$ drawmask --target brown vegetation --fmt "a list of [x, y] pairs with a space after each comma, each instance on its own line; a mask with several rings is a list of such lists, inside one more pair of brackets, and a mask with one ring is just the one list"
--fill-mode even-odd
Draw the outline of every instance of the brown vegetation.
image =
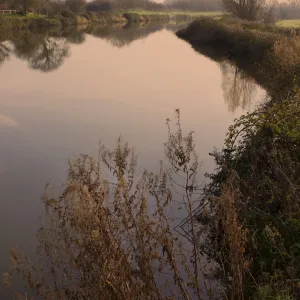
[[289, 99], [284, 102], [260, 108], [256, 111], [240, 118], [230, 127], [224, 149], [221, 153], [213, 153], [217, 163], [216, 173], [208, 175], [212, 182], [203, 189], [196, 183], [199, 165], [192, 132], [183, 136], [178, 111], [174, 133], [168, 119], [169, 135], [165, 146], [166, 162], [161, 162], [160, 172], [156, 174], [146, 171], [138, 172], [137, 159], [133, 150], [119, 138], [115, 149], [111, 151], [102, 146], [97, 160], [82, 154], [70, 163], [68, 177], [60, 196], [56, 197], [48, 186], [43, 197], [45, 208], [44, 223], [38, 233], [39, 246], [36, 260], [31, 260], [13, 251], [11, 255], [12, 269], [3, 275], [3, 281], [6, 287], [13, 286], [15, 275], [20, 274], [27, 286], [26, 294], [45, 299], [93, 299], [101, 297], [112, 299], [203, 299], [207, 297], [221, 299], [296, 299], [300, 295], [298, 284], [300, 260], [299, 247], [300, 238], [299, 165], [299, 116], [300, 106], [297, 100]]
[[[203, 262], [197, 246], [199, 239], [193, 214], [199, 188], [196, 181], [199, 165], [192, 132], [184, 137], [180, 125], [179, 112], [177, 112], [174, 133], [170, 122], [168, 140], [164, 148], [169, 163], [161, 163], [160, 173], [156, 174], [146, 171], [139, 173], [137, 167], [137, 159], [133, 150], [119, 138], [115, 149], [111, 151], [102, 147], [96, 160], [83, 154], [70, 162], [68, 178], [59, 197], [54, 196], [48, 186], [43, 197], [45, 208], [44, 224], [38, 233], [38, 261], [32, 261], [18, 255], [14, 250], [11, 255], [12, 270], [4, 275], [5, 284], [9, 284], [12, 276], [17, 273], [23, 277], [27, 285], [27, 295], [49, 299], [129, 299], [202, 299], [210, 289], [208, 284], [203, 278]], [[177, 217], [186, 219], [191, 229], [191, 244], [187, 244], [187, 240], [174, 231]], [[179, 215], [177, 209], [182, 211]]]
[[274, 26], [233, 20], [219, 22], [201, 19], [195, 22], [177, 34], [191, 43], [196, 50], [207, 55], [220, 62], [228, 60], [240, 67], [268, 89], [272, 99], [257, 110], [238, 119], [229, 129], [223, 151], [212, 153], [218, 166], [215, 173], [210, 175], [211, 183], [206, 189], [205, 197], [200, 199], [200, 206], [197, 213], [202, 235], [200, 242], [201, 253], [205, 253], [209, 260], [216, 262], [212, 276], [220, 280], [226, 289], [230, 299], [298, 299], [300, 294], [298, 282], [300, 258], [299, 252], [300, 230], [299, 174], [300, 148], [299, 122], [300, 110], [299, 103], [300, 39], [290, 31], [278, 29]]
[[293, 85], [299, 77], [300, 55], [299, 56], [300, 42], [300, 37], [294, 35], [294, 31], [289, 29], [277, 28], [276, 26], [228, 19], [223, 21], [218, 21], [203, 18], [194, 22], [189, 26], [176, 34], [191, 43], [195, 49], [220, 61], [228, 59], [232, 61], [243, 69], [265, 88], [274, 99], [279, 98], [293, 91]]

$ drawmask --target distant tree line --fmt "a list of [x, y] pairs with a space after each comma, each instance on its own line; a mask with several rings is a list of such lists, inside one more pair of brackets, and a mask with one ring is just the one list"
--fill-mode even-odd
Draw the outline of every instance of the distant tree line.
[[161, 4], [151, 0], [94, 0], [90, 1], [84, 0], [0, 0], [0, 9], [16, 9], [21, 11], [24, 13], [33, 12], [44, 13], [50, 11], [59, 12], [63, 12], [67, 11], [75, 13], [83, 13], [86, 11], [96, 12], [105, 11], [110, 11], [124, 9], [143, 9], [147, 10], [160, 11], [168, 9], [200, 11], [205, 11], [220, 10], [222, 6], [221, 4], [221, 0], [168, 0]]
[[121, 9], [137, 8], [151, 10], [161, 10], [165, 8], [162, 4], [156, 3], [150, 0], [95, 0], [91, 1], [81, 0], [0, 0], [0, 9], [14, 9], [22, 11], [25, 14], [29, 12], [33, 12], [44, 13], [51, 11], [56, 12], [64, 12], [83, 13], [87, 11], [95, 12], [102, 11], [109, 11]]
[[251, 21], [263, 21], [267, 23], [271, 23], [278, 19], [296, 19], [300, 18], [300, 0], [288, 0], [284, 2], [279, 2], [276, 0], [222, 0], [223, 8], [231, 14], [239, 18], [244, 19]]
[[157, 11], [169, 10], [192, 11], [226, 11], [235, 16], [242, 19], [246, 19], [252, 21], [262, 20], [266, 22], [272, 22], [276, 19], [296, 19], [300, 17], [300, 0], [290, 0], [278, 3], [277, 0], [166, 0], [162, 3], [158, 3], [153, 0], [94, 0], [90, 1], [84, 0], [0, 0], [0, 10], [5, 9], [15, 9], [20, 11], [24, 14], [31, 12], [44, 13], [51, 12], [70, 13], [81, 14], [85, 12], [93, 12], [110, 11], [128, 9], [139, 9]]

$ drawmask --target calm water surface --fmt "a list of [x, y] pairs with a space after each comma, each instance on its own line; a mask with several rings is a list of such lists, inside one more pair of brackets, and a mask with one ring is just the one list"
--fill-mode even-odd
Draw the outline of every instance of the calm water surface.
[[163, 158], [163, 144], [167, 137], [166, 118], [173, 118], [175, 109], [180, 108], [183, 128], [187, 131], [194, 129], [199, 157], [203, 162], [202, 173], [214, 169], [213, 159], [208, 154], [214, 147], [221, 148], [228, 126], [245, 111], [253, 109], [265, 93], [239, 70], [227, 63], [218, 64], [197, 53], [186, 43], [178, 39], [172, 31], [161, 24], [144, 28], [94, 28], [79, 32], [75, 30], [57, 33], [23, 33], [14, 40], [0, 43], [0, 187], [0, 274], [6, 269], [9, 250], [13, 247], [32, 253], [35, 243], [35, 236], [42, 210], [40, 198], [46, 183], [49, 179], [58, 187], [66, 177], [68, 158], [77, 153], [97, 154], [99, 140], [110, 148], [114, 145], [117, 137], [121, 135], [134, 147], [139, 155], [140, 168], [158, 170], [159, 160]]

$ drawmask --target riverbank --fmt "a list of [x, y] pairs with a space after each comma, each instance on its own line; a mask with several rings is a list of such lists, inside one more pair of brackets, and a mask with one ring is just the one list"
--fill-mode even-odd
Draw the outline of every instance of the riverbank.
[[204, 18], [202, 18], [192, 23], [185, 29], [178, 32], [177, 35], [191, 44], [196, 50], [217, 61], [230, 60], [239, 67], [244, 70], [269, 92], [270, 95], [277, 98], [282, 96], [293, 89], [292, 85], [299, 76], [300, 55], [298, 54], [300, 49], [300, 39], [293, 30], [285, 28], [281, 28], [274, 25], [268, 25], [230, 20], [224, 20], [220, 21]]
[[229, 61], [250, 75], [262, 86], [266, 88], [270, 96], [267, 101], [253, 112], [241, 117], [229, 129], [222, 151], [212, 153], [216, 161], [217, 167], [214, 173], [209, 175], [211, 183], [205, 188], [206, 192], [198, 206], [206, 208], [197, 212], [197, 219], [205, 235], [200, 246], [202, 252], [212, 261], [216, 262], [215, 272], [232, 299], [299, 299], [300, 291], [300, 213], [300, 176], [300, 101], [300, 39], [295, 32], [272, 25], [265, 25], [234, 20], [225, 20], [219, 21], [200, 19], [189, 25], [186, 29], [179, 31], [177, 35], [191, 44], [194, 49], [218, 62]]
[[[168, 140], [164, 148], [167, 160], [157, 175], [146, 171], [141, 174], [129, 146], [120, 139], [115, 149], [109, 150], [101, 148], [98, 161], [83, 155], [70, 164], [69, 175], [61, 195], [53, 197], [52, 190], [43, 197], [46, 214], [46, 228], [38, 231], [41, 271], [26, 261], [24, 265], [13, 250], [11, 256], [12, 270], [23, 274], [33, 295], [40, 294], [55, 298], [82, 295], [89, 299], [97, 299], [98, 295], [123, 299], [160, 298], [162, 282], [156, 283], [157, 276], [169, 269], [167, 279], [174, 278], [176, 295], [185, 299], [203, 299], [208, 292], [215, 298], [266, 300], [271, 299], [299, 299], [300, 257], [299, 251], [300, 237], [299, 203], [300, 175], [300, 112], [297, 73], [294, 81], [286, 80], [280, 70], [288, 71], [286, 64], [297, 65], [298, 49], [287, 47], [288, 43], [297, 41], [288, 37], [288, 32], [250, 23], [218, 23], [205, 20], [188, 36], [196, 48], [219, 62], [229, 59], [232, 64], [239, 64], [245, 71], [253, 74], [258, 82], [260, 72], [264, 74], [273, 101], [239, 119], [231, 126], [222, 153], [213, 153], [217, 163], [217, 171], [209, 176], [211, 183], [203, 189], [196, 182], [202, 156], [197, 156], [192, 132], [184, 136], [181, 129], [179, 110], [175, 120], [168, 123]], [[93, 66], [97, 63], [94, 74], [88, 65], [82, 77], [75, 76], [82, 87], [82, 103], [76, 98], [77, 115], [69, 112], [69, 102], [56, 110], [66, 110], [66, 118], [59, 115], [54, 128], [51, 114], [49, 124], [59, 145], [64, 139], [55, 136], [67, 124], [66, 133], [75, 132], [76, 146], [81, 132], [74, 125], [82, 122], [82, 109], [92, 107], [90, 132], [98, 139], [98, 129], [104, 124], [99, 112], [104, 110], [110, 116], [102, 100], [98, 109], [90, 106], [89, 98], [95, 104], [94, 94], [108, 95], [100, 86], [98, 92], [88, 88], [87, 81], [96, 79], [99, 72], [107, 77], [115, 69], [126, 70], [121, 63], [126, 56], [115, 57], [105, 66], [91, 55], [91, 51], [80, 51], [87, 54]], [[53, 32], [53, 36], [66, 37], [55, 44], [48, 30], [40, 37], [25, 36], [24, 43], [17, 39], [7, 47], [26, 60], [30, 67], [45, 72], [57, 69], [68, 54], [68, 43], [83, 43], [86, 29], [76, 33]], [[176, 68], [179, 90], [169, 88], [179, 99], [179, 103], [195, 111], [196, 123], [207, 118], [212, 126], [201, 125], [208, 136], [217, 135], [216, 125], [220, 126], [223, 118], [217, 102], [211, 101], [216, 93], [214, 85], [206, 84], [212, 95], [205, 93], [200, 89], [195, 92], [195, 104], [199, 100], [200, 109], [194, 110], [186, 91], [194, 91], [189, 86], [182, 88], [184, 80], [204, 86], [200, 76], [191, 77], [195, 70], [220, 83], [219, 76], [208, 72], [207, 65], [195, 61], [190, 70]], [[148, 34], [142, 30], [159, 23], [146, 25], [136, 22], [139, 33], [125, 25], [125, 33], [112, 32], [112, 26], [93, 28], [88, 27], [88, 33], [103, 38], [118, 47]], [[192, 243], [188, 242], [173, 234], [174, 219], [163, 212], [176, 211], [181, 202], [183, 206], [178, 209], [180, 217], [188, 215], [186, 236]], [[49, 118], [49, 108], [38, 101], [41, 111], [29, 108], [43, 125]], [[57, 77], [49, 76], [43, 87], [43, 98], [47, 95], [46, 86], [64, 91], [64, 98], [68, 97], [67, 90], [57, 88]], [[191, 50], [176, 56], [164, 77], [169, 83], [175, 62], [185, 58]], [[286, 82], [283, 90], [276, 94], [278, 81], [272, 82], [273, 76], [281, 76]], [[156, 76], [146, 72], [141, 82], [150, 82], [149, 91], [154, 90], [157, 85], [150, 79]], [[107, 61], [107, 53], [119, 53], [120, 51], [101, 51], [91, 43], [96, 55], [101, 52], [100, 58]], [[136, 86], [140, 73], [140, 62], [137, 69], [131, 66], [137, 78], [125, 86]], [[24, 118], [22, 104], [19, 117], [15, 123], [27, 128]], [[113, 113], [118, 107], [117, 118], [125, 114], [123, 105], [112, 105]], [[141, 111], [154, 125], [147, 108], [138, 112], [137, 118], [141, 119]], [[13, 91], [24, 90], [21, 76], [21, 85], [13, 81]], [[24, 91], [22, 103], [35, 96]], [[4, 273], [3, 279], [10, 285], [10, 273]], [[161, 59], [166, 59], [175, 46], [169, 48]], [[194, 216], [193, 205], [201, 207], [201, 211]], [[217, 114], [206, 114], [204, 104]], [[200, 286], [208, 281], [207, 289], [202, 293]], [[74, 94], [73, 86], [61, 81]], [[152, 134], [158, 131], [149, 122]], [[107, 184], [107, 178], [114, 178], [111, 186]], [[112, 76], [112, 86], [116, 86], [116, 77]], [[68, 274], [57, 280], [56, 274]], [[31, 118], [34, 129], [38, 122]], [[71, 67], [71, 72], [83, 69]], [[143, 55], [140, 61], [149, 62]], [[71, 147], [68, 139], [64, 147]], [[32, 187], [37, 185], [36, 180], [32, 180]], [[39, 86], [36, 75], [33, 82]], [[83, 134], [90, 130], [84, 126]], [[161, 92], [156, 99], [159, 105]], [[8, 111], [13, 117], [19, 114]], [[137, 104], [142, 100], [137, 94]], [[186, 183], [182, 185], [182, 178], [186, 178]], [[124, 245], [124, 233], [128, 238]], [[144, 102], [155, 97], [148, 96]], [[154, 53], [151, 46], [148, 54]], [[100, 120], [99, 126], [93, 119]], [[136, 58], [136, 51], [130, 56]], [[105, 81], [103, 86], [111, 86]], [[204, 147], [207, 141], [201, 140]], [[159, 37], [158, 42], [166, 40]], [[41, 140], [40, 144], [49, 145]], [[45, 255], [50, 258], [51, 266]], [[154, 32], [156, 28], [147, 31]]]
[[127, 21], [123, 22], [110, 22], [110, 23], [98, 21], [97, 20], [92, 22], [77, 24], [73, 24], [57, 22], [50, 19], [50, 23], [47, 23], [44, 18], [45, 23], [40, 26], [36, 23], [26, 22], [22, 23], [22, 19], [17, 21], [18, 22], [7, 23], [6, 29], [1, 31], [1, 26], [0, 29], [0, 43], [4, 41], [9, 41], [22, 40], [28, 36], [34, 36], [38, 34], [46, 35], [56, 37], [70, 37], [69, 33], [72, 32], [76, 37], [80, 32], [80, 35], [84, 35], [85, 33], [110, 38], [111, 33], [116, 33], [116, 41], [121, 47], [123, 43], [128, 43], [127, 39], [133, 40], [141, 34], [142, 36], [153, 30], [159, 30], [163, 28], [170, 29], [175, 32], [180, 28], [186, 27], [186, 22], [165, 21], [139, 22], [128, 23]]
[[0, 16], [0, 38], [2, 38], [9, 35], [11, 31], [27, 28], [42, 28], [61, 27], [71, 25], [98, 24], [104, 25], [117, 24], [139, 23], [160, 22], [186, 22], [191, 21], [200, 16], [209, 16], [211, 17], [221, 15], [217, 12], [200, 12], [196, 13], [188, 12], [162, 12], [136, 11], [132, 10], [133, 11], [105, 12], [101, 12], [97, 13], [91, 12], [78, 15], [71, 13], [63, 13], [59, 16], [49, 18], [45, 16]]

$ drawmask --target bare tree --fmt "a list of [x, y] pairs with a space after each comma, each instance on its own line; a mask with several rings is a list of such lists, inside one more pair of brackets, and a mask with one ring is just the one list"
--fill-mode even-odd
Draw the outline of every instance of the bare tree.
[[263, 9], [266, 4], [266, 0], [223, 0], [223, 4], [225, 9], [230, 13], [240, 18], [245, 19], [251, 21], [257, 20], [261, 14], [261, 13]]
[[240, 70], [235, 66], [225, 61], [220, 64], [220, 66], [222, 73], [222, 87], [225, 101], [228, 105], [228, 110], [233, 112], [239, 107], [244, 108], [242, 109], [250, 108], [253, 99], [256, 93], [256, 88], [254, 80], [248, 77]]
[[5, 61], [9, 59], [10, 58], [10, 54], [11, 50], [9, 46], [6, 44], [4, 43], [6, 42], [1, 42], [0, 45], [0, 65]]

